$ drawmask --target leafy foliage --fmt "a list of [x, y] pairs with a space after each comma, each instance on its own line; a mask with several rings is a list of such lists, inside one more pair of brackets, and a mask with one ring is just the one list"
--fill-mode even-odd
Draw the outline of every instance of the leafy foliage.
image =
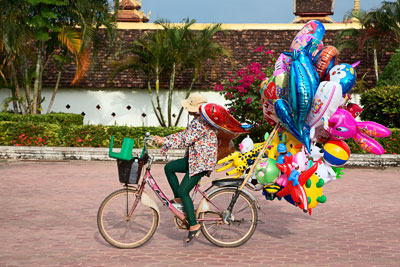
[[72, 125], [83, 125], [83, 118], [80, 114], [64, 113], [52, 113], [40, 115], [36, 114], [27, 114], [26, 116], [22, 116], [19, 114], [3, 112], [0, 112], [0, 121], [22, 122], [41, 123], [47, 123], [58, 124], [67, 126]]
[[75, 1], [59, 0], [26, 0], [10, 1], [2, 1], [0, 16], [0, 57], [1, 61], [0, 70], [1, 84], [10, 89], [12, 93], [13, 111], [16, 113], [20, 112], [24, 114], [29, 113], [34, 114], [41, 113], [41, 103], [45, 100], [41, 97], [42, 77], [50, 62], [54, 61], [58, 68], [58, 79], [53, 94], [55, 96], [63, 68], [71, 55], [75, 58], [77, 69], [72, 84], [76, 84], [86, 75], [98, 49], [100, 44], [105, 44], [104, 39], [99, 37], [99, 28], [104, 25], [108, 34], [114, 27], [115, 15], [110, 13], [110, 3], [106, 0], [79, 0]]
[[135, 139], [135, 147], [139, 148], [143, 145], [142, 141], [146, 132], [150, 132], [153, 135], [157, 135], [164, 136], [178, 132], [185, 128], [179, 127], [172, 127], [168, 128], [162, 127], [139, 127], [117, 126], [89, 125], [59, 124], [44, 122], [38, 122], [24, 121], [20, 122], [8, 121], [0, 121], [0, 145], [11, 146], [9, 145], [22, 146], [52, 146], [75, 147], [109, 147], [111, 134], [115, 136], [114, 143], [114, 147], [121, 147], [124, 136]]
[[[211, 25], [201, 30], [190, 30], [190, 28], [196, 21], [187, 19], [180, 25], [171, 24], [163, 19], [156, 22], [162, 29], [150, 32], [142, 37], [135, 39], [131, 46], [124, 50], [119, 54], [120, 58], [109, 63], [113, 69], [113, 75], [112, 79], [119, 73], [126, 70], [136, 70], [143, 71], [147, 78], [149, 93], [154, 113], [161, 126], [169, 127], [173, 125], [177, 126], [182, 113], [182, 108], [173, 124], [172, 107], [173, 92], [175, 85], [175, 79], [177, 75], [186, 71], [191, 74], [191, 82], [189, 87], [186, 91], [186, 99], [191, 92], [196, 81], [207, 74], [208, 67], [206, 64], [209, 60], [215, 63], [223, 56], [230, 56], [229, 51], [218, 43], [213, 40], [213, 36], [222, 29], [220, 24]], [[169, 81], [167, 104], [167, 114], [165, 114], [159, 95], [161, 77], [167, 77]], [[155, 90], [153, 90], [152, 84], [155, 84]]]
[[373, 121], [381, 124], [387, 127], [391, 127], [400, 128], [400, 86], [383, 86], [381, 87], [377, 87], [370, 90], [361, 95], [361, 104], [364, 109], [360, 116], [362, 120], [367, 121]]
[[[253, 140], [262, 142], [265, 132], [271, 128], [269, 124], [266, 123], [263, 116], [263, 112], [261, 104], [261, 96], [259, 92], [259, 87], [263, 79], [272, 75], [276, 58], [271, 50], [265, 50], [260, 46], [252, 52], [256, 53], [260, 53], [264, 55], [264, 64], [256, 62], [250, 63], [247, 67], [239, 69], [238, 71], [229, 73], [230, 77], [220, 84], [215, 85], [214, 90], [217, 91], [229, 101], [226, 105], [231, 114], [242, 123], [248, 123], [254, 126], [251, 133]], [[241, 137], [235, 141], [240, 143], [240, 140], [246, 136]]]
[[388, 63], [385, 67], [383, 71], [380, 76], [380, 78], [377, 84], [376, 85], [377, 87], [384, 86], [400, 86], [400, 49], [398, 49], [395, 54], [393, 54]]

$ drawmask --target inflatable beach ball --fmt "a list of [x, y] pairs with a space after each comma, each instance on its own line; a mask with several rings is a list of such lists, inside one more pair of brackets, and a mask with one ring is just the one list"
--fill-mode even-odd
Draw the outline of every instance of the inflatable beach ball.
[[344, 141], [338, 140], [331, 140], [326, 143], [325, 144], [323, 148], [324, 158], [326, 162], [333, 166], [341, 166], [345, 164], [348, 160], [350, 156], [350, 151], [349, 147]]

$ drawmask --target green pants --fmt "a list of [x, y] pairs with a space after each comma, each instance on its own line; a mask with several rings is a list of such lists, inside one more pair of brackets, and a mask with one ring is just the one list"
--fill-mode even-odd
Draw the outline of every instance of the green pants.
[[[191, 198], [189, 194], [191, 190], [195, 187], [198, 182], [203, 176], [207, 174], [207, 171], [205, 171], [190, 177], [189, 174], [189, 169], [188, 158], [187, 157], [170, 162], [166, 164], [164, 170], [171, 188], [173, 192], [175, 198], [181, 198], [184, 208], [186, 212], [188, 221], [190, 226], [196, 225], [197, 223], [194, 211], [194, 206]], [[184, 177], [180, 184], [176, 175], [176, 173], [185, 173]]]

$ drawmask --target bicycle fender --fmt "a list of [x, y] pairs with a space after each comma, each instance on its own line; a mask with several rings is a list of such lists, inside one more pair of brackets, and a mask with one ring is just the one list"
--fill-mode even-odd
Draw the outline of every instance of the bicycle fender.
[[[208, 211], [210, 208], [209, 204], [206, 198], [203, 197], [203, 198], [200, 202], [196, 211], [196, 218], [198, 218], [200, 213]], [[212, 192], [214, 192], [213, 190]]]
[[[158, 214], [160, 217], [160, 212], [158, 206], [154, 200], [154, 199], [149, 196], [146, 192], [143, 192], [141, 196], [141, 201], [144, 205], [154, 209]], [[160, 219], [158, 223], [160, 224]]]

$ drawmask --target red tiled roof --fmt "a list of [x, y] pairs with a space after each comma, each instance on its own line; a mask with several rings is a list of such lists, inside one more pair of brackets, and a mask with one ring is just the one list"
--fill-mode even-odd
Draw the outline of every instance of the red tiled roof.
[[117, 21], [124, 22], [148, 22], [149, 20], [149, 19], [144, 13], [144, 12], [136, 10], [119, 10], [118, 12], [118, 16]]

